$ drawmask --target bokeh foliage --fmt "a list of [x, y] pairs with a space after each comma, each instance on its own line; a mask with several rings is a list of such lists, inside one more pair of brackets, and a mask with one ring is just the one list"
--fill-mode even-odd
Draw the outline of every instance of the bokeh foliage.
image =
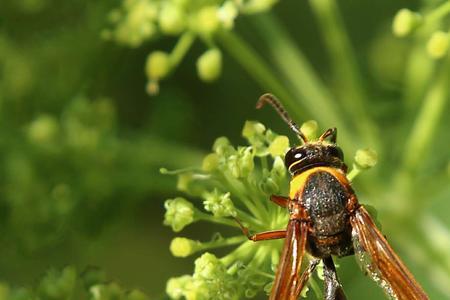
[[[371, 147], [379, 152], [379, 166], [356, 179], [355, 187], [362, 202], [375, 205], [385, 233], [433, 299], [448, 299], [450, 283], [449, 183], [449, 58], [444, 46], [449, 24], [448, 1], [334, 1], [330, 0], [292, 1], [242, 1], [251, 8], [235, 15], [228, 7], [228, 23], [207, 23], [211, 8], [226, 1], [103, 1], [4, 0], [0, 10], [0, 234], [0, 282], [0, 298], [9, 299], [6, 290], [22, 293], [17, 287], [29, 287], [44, 299], [43, 286], [50, 285], [53, 293], [70, 290], [72, 284], [83, 291], [83, 285], [77, 282], [87, 265], [93, 264], [108, 271], [107, 278], [124, 282], [126, 289], [109, 287], [128, 297], [125, 290], [139, 288], [152, 297], [164, 297], [165, 283], [169, 277], [192, 272], [192, 260], [172, 259], [168, 250], [172, 233], [163, 226], [163, 199], [176, 197], [175, 178], [158, 174], [161, 166], [171, 169], [197, 166], [217, 136], [227, 135], [235, 144], [243, 144], [239, 133], [246, 119], [261, 119], [278, 133], [289, 131], [271, 111], [254, 112], [254, 104], [261, 93], [269, 91], [278, 95], [299, 123], [314, 118], [322, 128], [338, 126], [338, 140], [349, 158], [358, 148]], [[369, 299], [379, 299], [381, 292], [358, 270], [352, 257], [341, 260], [339, 273], [351, 299], [357, 299], [362, 290]], [[119, 23], [128, 17], [127, 5], [172, 2], [187, 5], [191, 21], [187, 24], [170, 23], [173, 11], [156, 11], [137, 18], [141, 23]], [[171, 52], [170, 71], [162, 74], [154, 71], [147, 61], [154, 51]], [[196, 239], [209, 240], [221, 227], [209, 229], [197, 223], [182, 233]], [[403, 11], [403, 22], [391, 29], [395, 14], [404, 6], [420, 16]], [[159, 86], [159, 94], [151, 97], [146, 92], [155, 92], [155, 81]], [[195, 13], [202, 7], [209, 8], [199, 16]], [[77, 298], [93, 294], [79, 292]], [[49, 299], [62, 299], [66, 296], [50, 296]], [[40, 276], [44, 276], [40, 285], [35, 283]], [[204, 21], [212, 27], [197, 25]]]

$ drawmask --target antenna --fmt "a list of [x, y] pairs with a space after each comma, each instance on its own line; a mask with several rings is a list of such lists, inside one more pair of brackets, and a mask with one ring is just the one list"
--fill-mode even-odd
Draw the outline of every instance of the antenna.
[[266, 93], [260, 97], [256, 105], [256, 108], [259, 109], [264, 106], [265, 102], [271, 105], [277, 112], [284, 121], [288, 124], [291, 129], [295, 132], [299, 139], [303, 141], [303, 143], [307, 143], [308, 141], [306, 137], [301, 131], [297, 124], [293, 121], [286, 110], [275, 96], [269, 93]]

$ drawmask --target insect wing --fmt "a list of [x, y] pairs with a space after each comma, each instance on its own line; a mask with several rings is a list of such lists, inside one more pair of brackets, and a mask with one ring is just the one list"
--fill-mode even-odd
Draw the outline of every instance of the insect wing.
[[304, 285], [305, 281], [300, 279], [300, 269], [305, 251], [308, 229], [307, 223], [296, 220], [291, 220], [288, 225], [286, 237], [283, 249], [273, 286], [269, 300], [296, 300], [298, 296], [296, 293], [297, 290], [301, 291], [303, 287], [298, 285]]
[[415, 280], [413, 276], [393, 250], [375, 224], [365, 208], [362, 206], [356, 210], [354, 214], [350, 219], [353, 230], [352, 235], [355, 251], [362, 268], [366, 270], [371, 277], [392, 299], [405, 300], [422, 300], [429, 299], [421, 287]]

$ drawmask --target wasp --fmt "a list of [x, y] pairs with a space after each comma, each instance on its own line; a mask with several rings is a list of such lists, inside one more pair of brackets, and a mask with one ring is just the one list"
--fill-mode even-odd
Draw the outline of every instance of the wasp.
[[[272, 195], [270, 200], [289, 211], [289, 221], [285, 230], [270, 231], [250, 235], [248, 229], [241, 225], [243, 231], [251, 241], [258, 241], [285, 238], [285, 241], [269, 299], [274, 300], [296, 300], [319, 262], [323, 261], [324, 273], [324, 300], [342, 300], [347, 299], [338, 278], [332, 256], [342, 257], [354, 254], [369, 276], [378, 283], [390, 298], [401, 300], [419, 300], [430, 299], [384, 237], [365, 208], [359, 202], [346, 175], [347, 171], [342, 150], [336, 145], [337, 131], [335, 127], [327, 130], [315, 141], [309, 141], [276, 98], [270, 94], [263, 94], [255, 107], [260, 108], [266, 103], [271, 104], [302, 142], [301, 146], [290, 148], [285, 155], [285, 165], [291, 176], [289, 197]], [[301, 267], [307, 252], [313, 257], [307, 267]]]

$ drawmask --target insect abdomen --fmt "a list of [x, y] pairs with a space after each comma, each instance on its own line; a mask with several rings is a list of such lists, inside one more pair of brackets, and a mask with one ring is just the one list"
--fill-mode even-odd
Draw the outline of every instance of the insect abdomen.
[[338, 181], [335, 176], [326, 171], [321, 170], [310, 174], [307, 179], [302, 193], [300, 199], [307, 211], [312, 223], [312, 229], [310, 243], [310, 248], [314, 255], [321, 256], [327, 256], [331, 254], [341, 256], [351, 254], [352, 251], [349, 227], [349, 217], [345, 206], [350, 195], [345, 186]]

